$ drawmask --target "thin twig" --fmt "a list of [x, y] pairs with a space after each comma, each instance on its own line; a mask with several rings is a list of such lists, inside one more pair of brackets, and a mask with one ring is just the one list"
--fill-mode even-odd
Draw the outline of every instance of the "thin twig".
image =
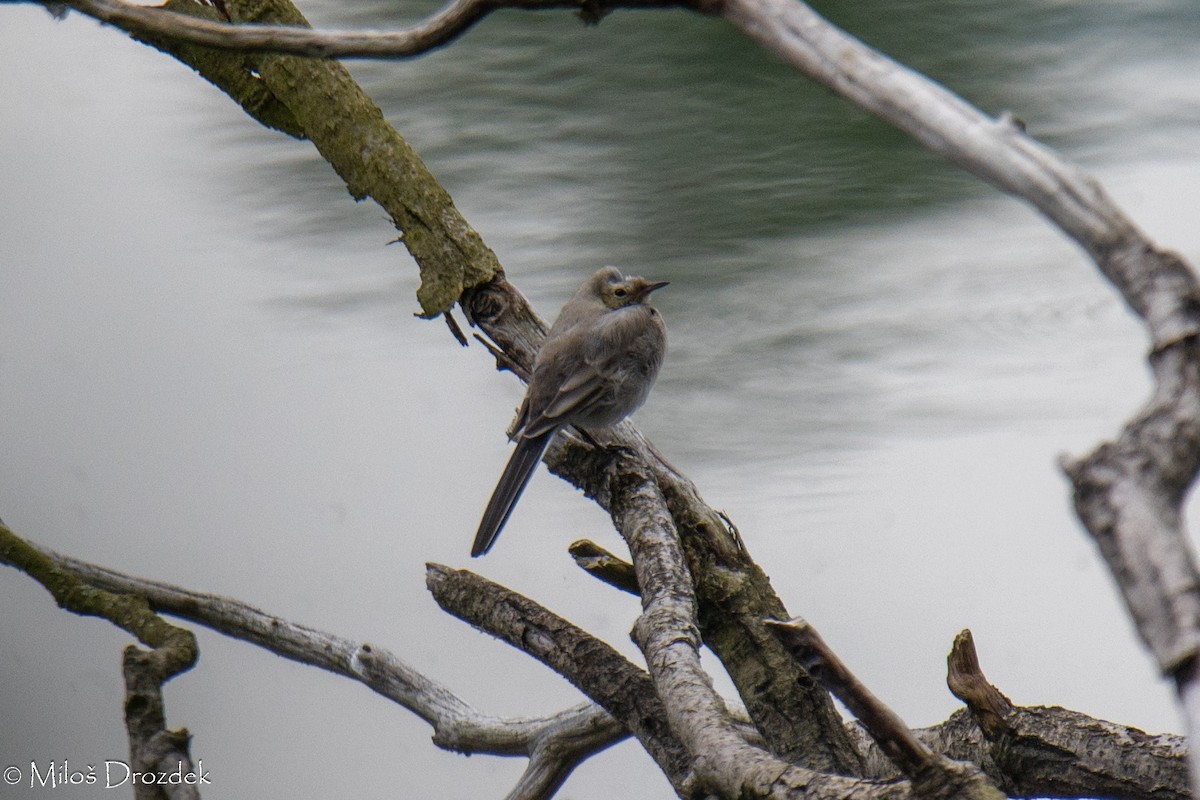
[[519, 363], [481, 334], [475, 333], [473, 337], [484, 346], [496, 361], [496, 368], [501, 371], [505, 370], [513, 372], [524, 382], [528, 382], [530, 371]]
[[447, 311], [442, 314], [452, 335], [460, 345], [465, 348], [469, 346], [469, 342], [461, 328], [458, 324], [451, 311]]

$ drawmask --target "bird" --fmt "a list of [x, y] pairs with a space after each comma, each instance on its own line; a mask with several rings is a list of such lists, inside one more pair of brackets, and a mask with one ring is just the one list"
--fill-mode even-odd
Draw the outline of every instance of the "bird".
[[517, 443], [483, 514], [471, 551], [473, 558], [485, 554], [495, 542], [555, 433], [566, 425], [585, 430], [611, 427], [643, 405], [656, 379], [667, 349], [666, 330], [660, 312], [649, 304], [650, 294], [669, 284], [624, 275], [617, 267], [605, 266], [588, 278], [561, 310], [535, 357], [527, 390], [509, 438]]

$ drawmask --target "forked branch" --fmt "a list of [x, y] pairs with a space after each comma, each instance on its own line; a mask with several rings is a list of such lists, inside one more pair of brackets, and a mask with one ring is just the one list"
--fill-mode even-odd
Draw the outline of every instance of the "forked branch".
[[[433, 742], [441, 748], [458, 752], [529, 756], [527, 767], [509, 800], [527, 800], [550, 797], [578, 762], [628, 736], [626, 728], [591, 702], [546, 717], [530, 718], [501, 718], [480, 713], [440, 683], [420, 673], [386, 648], [337, 636], [275, 616], [231, 598], [194, 591], [108, 569], [38, 547], [0, 525], [0, 562], [19, 568], [47, 586], [62, 606], [78, 613], [103, 616], [138, 636], [144, 643], [166, 642], [148, 653], [134, 646], [126, 649], [125, 668], [132, 698], [136, 688], [137, 702], [127, 702], [132, 749], [137, 762], [139, 754], [186, 760], [187, 732], [163, 730], [160, 684], [195, 660], [193, 634], [164, 622], [158, 612], [183, 618], [300, 663], [315, 666], [359, 682], [412, 712], [434, 728]], [[141, 770], [165, 771], [147, 763]], [[163, 748], [173, 743], [179, 755]]]

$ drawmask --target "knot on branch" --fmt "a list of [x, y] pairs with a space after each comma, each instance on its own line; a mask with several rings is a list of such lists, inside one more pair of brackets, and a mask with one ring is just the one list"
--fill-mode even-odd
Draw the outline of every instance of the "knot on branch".
[[526, 381], [536, 355], [548, 329], [521, 293], [503, 277], [503, 273], [498, 273], [491, 280], [464, 289], [458, 301], [470, 325], [481, 328], [490, 340], [483, 342], [497, 359], [499, 369], [509, 369]]
[[510, 318], [513, 307], [525, 300], [502, 275], [497, 275], [491, 281], [466, 289], [459, 300], [470, 325], [490, 325], [499, 324]]

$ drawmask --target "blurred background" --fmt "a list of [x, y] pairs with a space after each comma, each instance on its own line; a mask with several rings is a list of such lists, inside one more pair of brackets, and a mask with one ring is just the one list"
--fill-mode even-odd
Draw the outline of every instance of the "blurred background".
[[[547, 318], [586, 275], [605, 263], [673, 284], [655, 298], [668, 323], [672, 351], [637, 425], [732, 518], [792, 613], [809, 618], [854, 670], [912, 726], [936, 724], [959, 705], [944, 687], [945, 655], [960, 628], [973, 629], [987, 676], [1018, 704], [1055, 704], [1153, 731], [1182, 732], [1170, 686], [1158, 677], [1091, 542], [1074, 519], [1058, 456], [1082, 454], [1115, 433], [1146, 397], [1145, 335], [1088, 260], [1029, 208], [980, 183], [783, 65], [721, 20], [665, 11], [616, 13], [590, 29], [568, 13], [496, 13], [453, 45], [412, 62], [349, 65]], [[379, 207], [355, 203], [310, 145], [261, 129], [222, 95], [175, 61], [78, 15], [57, 23], [38, 6], [6, 5], [0, 17], [0, 517], [18, 533], [52, 549], [144, 576], [232, 596], [291, 620], [388, 647], [489, 714], [541, 715], [578, 702], [577, 691], [538, 664], [441, 613], [423, 589], [425, 561], [470, 567], [536, 599], [639, 659], [627, 636], [639, 604], [578, 572], [564, 548], [580, 536], [621, 548], [604, 514], [562, 481], [539, 473], [492, 555], [473, 563], [466, 555], [480, 514], [509, 452], [504, 435], [522, 388], [477, 346], [460, 350], [441, 323], [414, 320], [416, 270]], [[1200, 183], [1200, 4], [1177, 0], [876, 1], [817, 5], [850, 32], [936, 79], [991, 114], [1012, 110], [1035, 136], [1092, 172], [1153, 239], [1200, 263], [1195, 187]], [[203, 796], [501, 797], [523, 768], [523, 760], [449, 755], [431, 745], [429, 727], [360, 686], [199, 629], [200, 664], [166, 687], [169, 724], [188, 727], [213, 784]], [[119, 653], [130, 638], [107, 623], [62, 612], [27, 575], [0, 570], [0, 766], [69, 760], [74, 768], [127, 757]], [[663, 798], [671, 789], [636, 744], [624, 743], [583, 764], [559, 796]], [[312, 0], [300, 4], [317, 26], [386, 29], [433, 11], [426, 3]], [[0, 797], [67, 797], [71, 791], [0, 787]]]

